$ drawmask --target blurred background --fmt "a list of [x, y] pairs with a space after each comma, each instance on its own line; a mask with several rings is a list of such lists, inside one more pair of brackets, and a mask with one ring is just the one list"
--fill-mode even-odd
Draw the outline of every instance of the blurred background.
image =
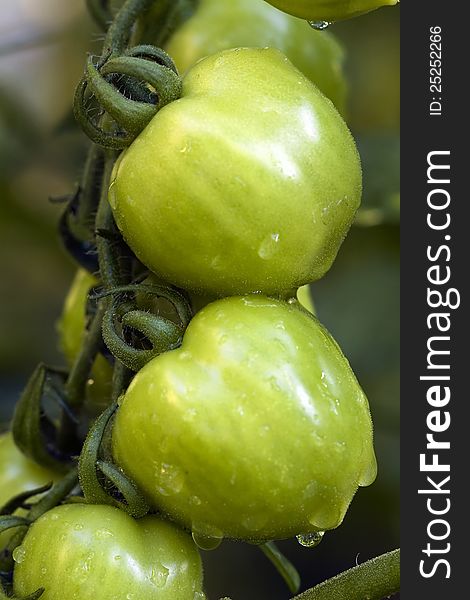
[[[331, 271], [311, 288], [319, 317], [335, 337], [351, 363], [369, 399], [374, 422], [379, 474], [375, 485], [359, 491], [340, 529], [327, 533], [317, 549], [301, 548], [295, 540], [279, 544], [300, 571], [304, 589], [357, 563], [399, 546], [399, 123], [399, 8], [380, 10], [355, 20], [333, 25], [330, 29], [342, 42], [346, 52], [346, 69], [349, 85], [348, 122], [358, 142], [364, 169], [364, 199], [361, 211]], [[61, 248], [55, 229], [62, 208], [48, 199], [72, 192], [79, 176], [88, 142], [71, 117], [72, 96], [83, 69], [86, 53], [99, 49], [100, 35], [86, 13], [83, 0], [21, 0], [3, 3], [0, 18], [0, 250], [1, 254], [0, 301], [0, 422], [7, 425], [15, 402], [32, 369], [40, 361], [56, 364], [64, 363], [57, 349], [56, 323], [67, 290], [76, 268]], [[228, 594], [233, 600], [286, 599], [290, 596], [279, 576], [255, 547], [226, 541], [218, 550], [204, 554], [207, 592], [211, 600]]]

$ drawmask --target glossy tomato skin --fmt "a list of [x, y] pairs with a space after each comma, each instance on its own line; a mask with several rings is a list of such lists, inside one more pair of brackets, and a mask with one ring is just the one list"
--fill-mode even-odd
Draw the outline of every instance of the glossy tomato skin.
[[[60, 475], [37, 464], [22, 454], [15, 444], [11, 432], [0, 434], [0, 507], [4, 506], [11, 498], [19, 494], [42, 486], [48, 483], [53, 482], [60, 478]], [[8, 530], [0, 535], [0, 548], [4, 547], [14, 530]], [[16, 514], [24, 516], [27, 511], [20, 510]]]
[[194, 15], [179, 28], [170, 39], [165, 48], [174, 61], [180, 73], [184, 73], [200, 59], [226, 49], [241, 47], [274, 47], [283, 52], [295, 66], [321, 90], [335, 105], [339, 111], [344, 115], [346, 95], [346, 82], [343, 72], [343, 50], [332, 34], [328, 32], [316, 32], [305, 22], [273, 8], [263, 0], [231, 0], [225, 3], [218, 0], [201, 0]]
[[155, 358], [137, 374], [126, 393], [117, 414], [113, 430], [113, 453], [116, 461], [138, 484], [150, 502], [199, 536], [263, 541], [334, 528], [339, 525], [358, 486], [370, 484], [375, 477], [376, 466], [372, 442], [372, 425], [367, 401], [347, 361], [334, 341], [316, 318], [291, 304], [255, 295], [216, 301], [200, 311], [189, 325], [181, 348]]
[[101, 600], [189, 600], [206, 598], [202, 592], [202, 568], [199, 553], [190, 536], [173, 525], [154, 516], [148, 516], [136, 521], [115, 507], [98, 505], [72, 504], [58, 507], [46, 513], [31, 526], [21, 546], [15, 550], [14, 591], [20, 598], [42, 587], [46, 588], [42, 600], [89, 600], [93, 598]]
[[344, 122], [331, 103], [276, 49], [242, 49], [221, 52], [197, 63], [184, 78], [183, 98], [162, 109], [116, 163], [109, 198], [117, 223], [129, 245], [144, 264], [161, 277], [185, 289], [207, 295], [224, 296], [253, 292], [289, 295], [300, 286], [319, 278], [329, 269], [352, 222], [361, 198], [361, 168], [355, 144]]
[[[65, 300], [61, 317], [57, 325], [59, 336], [59, 346], [65, 357], [69, 366], [71, 366], [80, 350], [82, 341], [85, 334], [87, 297], [92, 287], [98, 285], [98, 280], [84, 269], [79, 269], [76, 273]], [[98, 354], [94, 361], [86, 389], [86, 403], [89, 410], [93, 414], [101, 412], [109, 403], [111, 391], [112, 367], [102, 354]]]
[[359, 16], [366, 13], [384, 6], [397, 4], [399, 0], [265, 0], [269, 3], [279, 9], [295, 16], [312, 21], [323, 21], [332, 22]]

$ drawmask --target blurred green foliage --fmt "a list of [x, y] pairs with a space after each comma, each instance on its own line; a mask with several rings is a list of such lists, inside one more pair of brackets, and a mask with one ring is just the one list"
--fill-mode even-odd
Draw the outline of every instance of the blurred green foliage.
[[[356, 223], [345, 242], [331, 271], [311, 287], [319, 317], [341, 344], [369, 398], [375, 424], [379, 477], [373, 486], [359, 491], [343, 524], [337, 531], [328, 533], [319, 547], [310, 551], [289, 540], [280, 544], [301, 572], [304, 588], [370, 557], [399, 545], [399, 487], [398, 474], [399, 456], [399, 8], [380, 10], [355, 20], [334, 25], [330, 30], [341, 38], [346, 50], [350, 95], [348, 121], [358, 141], [364, 169], [364, 201]], [[100, 38], [79, 0], [74, 0], [42, 15], [42, 29], [22, 44], [0, 45], [0, 247], [2, 269], [0, 279], [0, 422], [9, 418], [16, 395], [37, 361], [59, 362], [55, 324], [76, 267], [61, 249], [55, 230], [61, 208], [47, 199], [72, 192], [77, 182], [87, 143], [70, 116], [73, 89], [80, 76], [87, 53]], [[217, 552], [205, 553], [207, 591], [211, 599], [226, 595], [236, 600], [289, 598], [281, 580], [257, 548], [226, 541]]]

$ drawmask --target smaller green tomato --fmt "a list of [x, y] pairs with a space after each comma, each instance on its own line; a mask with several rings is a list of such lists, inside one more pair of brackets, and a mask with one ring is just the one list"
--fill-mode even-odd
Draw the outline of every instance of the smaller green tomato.
[[372, 425], [367, 401], [347, 361], [330, 335], [313, 316], [298, 308], [298, 302], [288, 303], [255, 295], [229, 298], [213, 302], [196, 314], [186, 331], [181, 348], [158, 356], [137, 373], [123, 399], [113, 426], [112, 443], [114, 459], [139, 486], [151, 504], [193, 532], [193, 537], [201, 547], [209, 548], [225, 537], [257, 542], [332, 529], [340, 524], [358, 487], [370, 484], [375, 479], [376, 465], [372, 442]]
[[[57, 326], [60, 338], [59, 345], [70, 367], [80, 350], [85, 331], [86, 321], [86, 307], [87, 297], [90, 289], [98, 283], [96, 278], [83, 269], [78, 269], [65, 300], [62, 314]], [[103, 355], [98, 354], [93, 364], [86, 390], [86, 403], [92, 413], [100, 413], [109, 403], [111, 389], [112, 367]]]
[[[22, 454], [15, 444], [11, 432], [8, 432], [0, 435], [0, 508], [5, 504], [13, 497], [19, 494], [42, 486], [58, 479], [62, 476], [37, 464]], [[5, 546], [13, 530], [8, 530], [0, 535], [0, 548]], [[27, 512], [22, 510], [15, 513], [23, 517]]]
[[45, 591], [40, 600], [122, 600], [187, 600], [206, 599], [202, 589], [202, 567], [199, 553], [189, 535], [154, 515], [135, 520], [115, 507], [98, 505], [71, 504], [58, 507], [46, 513], [31, 525], [21, 546], [16, 549], [13, 555], [15, 562], [13, 582], [15, 596], [23, 597], [43, 587]]
[[266, 0], [267, 2], [285, 12], [304, 19], [314, 22], [333, 22], [359, 16], [366, 13], [384, 6], [396, 5], [400, 0]]
[[165, 48], [174, 61], [179, 71], [184, 73], [200, 59], [226, 49], [241, 47], [274, 47], [283, 52], [295, 66], [321, 90], [335, 105], [339, 112], [345, 113], [346, 83], [343, 71], [343, 50], [332, 34], [313, 31], [307, 23], [274, 9], [262, 0], [231, 0], [225, 3], [218, 0], [201, 0], [194, 15], [176, 31], [167, 43]]

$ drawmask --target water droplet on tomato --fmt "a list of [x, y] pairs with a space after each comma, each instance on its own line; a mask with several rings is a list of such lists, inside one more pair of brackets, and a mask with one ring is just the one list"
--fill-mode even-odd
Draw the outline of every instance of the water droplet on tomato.
[[95, 536], [97, 539], [104, 539], [109, 538], [114, 536], [113, 532], [108, 529], [104, 528], [101, 528], [97, 530], [96, 529]]
[[258, 249], [258, 254], [261, 259], [267, 260], [271, 258], [279, 249], [278, 245], [280, 238], [280, 233], [273, 233], [264, 238]]
[[168, 496], [180, 493], [184, 485], [185, 479], [184, 474], [181, 469], [168, 463], [162, 463], [155, 471], [157, 482], [157, 488], [158, 492], [165, 496]]
[[218, 528], [204, 524], [193, 524], [192, 529], [192, 536], [195, 543], [200, 549], [208, 551], [213, 550], [219, 547], [223, 540], [223, 533]]
[[19, 564], [23, 562], [24, 561], [26, 556], [26, 552], [24, 548], [21, 546], [17, 546], [14, 550], [12, 555], [15, 562]]
[[321, 21], [308, 21], [309, 25], [314, 29], [318, 31], [321, 31], [327, 29], [331, 24], [332, 23], [324, 20], [319, 20]]
[[368, 454], [367, 461], [365, 467], [362, 472], [359, 479], [359, 486], [366, 487], [372, 484], [376, 478], [377, 474], [377, 464], [375, 454], [372, 447]]
[[161, 588], [165, 586], [169, 576], [170, 572], [168, 568], [163, 565], [159, 565], [158, 567], [152, 567], [150, 578], [150, 580], [156, 587]]
[[300, 545], [308, 548], [312, 548], [318, 546], [322, 540], [324, 535], [324, 531], [319, 531], [317, 532], [297, 535], [296, 538]]
[[268, 520], [267, 514], [255, 514], [246, 517], [242, 519], [242, 524], [245, 529], [249, 532], [257, 532], [261, 530], [266, 524]]

